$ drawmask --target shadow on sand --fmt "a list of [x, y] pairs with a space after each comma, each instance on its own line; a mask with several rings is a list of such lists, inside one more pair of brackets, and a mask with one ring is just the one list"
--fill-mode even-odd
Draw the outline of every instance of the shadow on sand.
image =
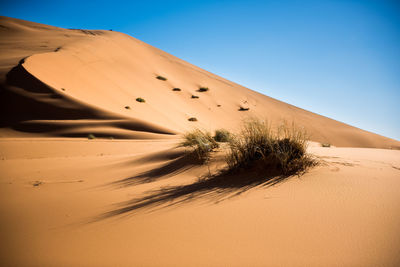
[[[256, 170], [248, 171], [250, 170], [232, 172], [223, 170], [218, 173], [213, 175], [206, 175], [201, 177], [196, 181], [190, 184], [164, 187], [146, 192], [142, 197], [137, 198], [118, 204], [115, 209], [98, 216], [94, 221], [120, 216], [128, 216], [140, 211], [154, 211], [160, 209], [174, 206], [197, 200], [203, 200], [215, 203], [237, 196], [251, 189], [258, 187], [270, 187], [283, 182], [292, 176], [305, 174], [304, 172], [290, 175], [282, 175], [279, 171], [273, 170], [265, 171], [261, 172]], [[164, 177], [180, 173], [199, 163], [194, 161], [192, 155], [186, 155], [177, 158], [159, 168], [146, 172], [136, 176], [117, 181], [115, 184], [122, 187], [151, 182]]]
[[[112, 183], [111, 185], [119, 187], [125, 187], [154, 182], [158, 180], [170, 177], [179, 174], [188, 170], [196, 166], [200, 166], [202, 163], [197, 160], [194, 153], [189, 153], [182, 151], [175, 154], [169, 156], [174, 158], [165, 164], [160, 167], [146, 171], [137, 175], [120, 180]], [[137, 161], [138, 163], [144, 159]]]

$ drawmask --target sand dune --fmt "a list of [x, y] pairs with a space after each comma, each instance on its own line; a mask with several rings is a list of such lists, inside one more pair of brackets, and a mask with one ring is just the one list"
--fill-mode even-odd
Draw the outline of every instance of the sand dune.
[[[356, 128], [276, 100], [248, 89], [201, 69], [125, 34], [108, 31], [69, 30], [3, 17], [0, 19], [1, 29], [2, 95], [1, 99], [2, 113], [8, 115], [2, 118], [0, 134], [4, 137], [35, 135], [50, 136], [86, 136], [93, 131], [103, 137], [111, 136], [118, 138], [142, 138], [145, 134], [138, 134], [134, 132], [146, 132], [164, 134], [178, 134], [195, 126], [211, 130], [218, 128], [236, 129], [241, 118], [252, 116], [263, 117], [278, 123], [282, 120], [293, 121], [306, 128], [313, 141], [328, 143], [338, 146], [390, 148], [398, 148], [400, 142], [374, 134]], [[72, 127], [72, 120], [98, 120], [92, 124], [78, 123]], [[197, 92], [201, 85], [210, 88], [208, 92]], [[166, 81], [156, 79], [157, 74], [166, 77]], [[146, 103], [140, 103], [135, 100], [139, 97], [145, 99]], [[41, 129], [40, 133], [34, 130], [35, 123]], [[187, 121], [191, 117], [196, 117], [198, 122]], [[109, 120], [120, 120], [121, 123], [109, 123]], [[249, 111], [238, 111], [244, 105]], [[178, 87], [182, 91], [172, 91]], [[190, 98], [195, 94], [200, 98]]]
[[[5, 266], [400, 266], [400, 198], [398, 191], [400, 184], [400, 142], [359, 129], [279, 101], [246, 88], [201, 69], [127, 35], [111, 31], [64, 29], [0, 16], [0, 201], [0, 265]], [[224, 146], [214, 153], [209, 165], [200, 165], [188, 158], [185, 149], [177, 146], [183, 132], [194, 127], [210, 130], [225, 128], [235, 131], [243, 118], [250, 116], [265, 118], [277, 124], [284, 120], [303, 126], [312, 137], [308, 150], [320, 164], [301, 177], [260, 177], [247, 174], [228, 176], [218, 175], [218, 171], [226, 167]], [[328, 148], [319, 146], [321, 142], [335, 145]], [[88, 140], [89, 133], [101, 138]], [[200, 92], [199, 87], [209, 87], [208, 91]], [[196, 116], [197, 122], [187, 120]], [[157, 79], [158, 74], [168, 80]]]

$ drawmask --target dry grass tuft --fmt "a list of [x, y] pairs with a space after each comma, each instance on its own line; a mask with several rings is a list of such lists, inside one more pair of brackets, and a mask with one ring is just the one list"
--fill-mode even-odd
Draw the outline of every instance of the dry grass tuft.
[[210, 133], [206, 131], [202, 131], [198, 129], [196, 129], [192, 131], [185, 134], [183, 142], [180, 143], [180, 146], [185, 147], [190, 147], [194, 151], [196, 156], [200, 161], [204, 162], [210, 159], [210, 154], [214, 149], [219, 147], [218, 143], [214, 140]]
[[228, 130], [224, 129], [217, 129], [215, 132], [215, 133], [214, 137], [213, 137], [215, 141], [220, 142], [229, 142], [230, 139], [232, 135], [231, 134]]
[[286, 123], [282, 125], [274, 132], [268, 122], [257, 119], [252, 119], [245, 122], [239, 135], [231, 137], [229, 141], [229, 154], [225, 157], [230, 171], [241, 170], [247, 170], [253, 168], [259, 169], [261, 171], [266, 170], [275, 171], [284, 175], [289, 175], [303, 172], [309, 167], [315, 164], [313, 159], [306, 153], [307, 143], [306, 144], [307, 137], [306, 133], [301, 129], [297, 128], [293, 125], [289, 126]]

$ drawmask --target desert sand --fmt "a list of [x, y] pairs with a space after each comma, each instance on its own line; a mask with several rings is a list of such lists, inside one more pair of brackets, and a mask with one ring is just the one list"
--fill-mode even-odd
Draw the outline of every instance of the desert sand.
[[[400, 142], [339, 122], [268, 97], [201, 69], [123, 33], [110, 31], [66, 29], [0, 16], [0, 104], [1, 110], [0, 133], [0, 213], [0, 261], [3, 266], [399, 266], [400, 260]], [[214, 154], [210, 166], [193, 164], [185, 158], [185, 149], [176, 147], [184, 132], [196, 127], [212, 131], [221, 127], [237, 132], [241, 120], [251, 116], [262, 117], [276, 124], [292, 120], [310, 133], [309, 151], [320, 163], [303, 175], [291, 177], [278, 184], [248, 184], [241, 187], [219, 182], [204, 184], [202, 178], [225, 167], [223, 146]], [[209, 87], [207, 92], [198, 92], [199, 87]], [[320, 143], [330, 143], [332, 147], [321, 147]], [[97, 139], [89, 140], [88, 134], [96, 135]], [[158, 75], [165, 77], [166, 81], [157, 79]], [[188, 121], [192, 117], [197, 118], [197, 122]], [[144, 103], [135, 100], [140, 97]]]

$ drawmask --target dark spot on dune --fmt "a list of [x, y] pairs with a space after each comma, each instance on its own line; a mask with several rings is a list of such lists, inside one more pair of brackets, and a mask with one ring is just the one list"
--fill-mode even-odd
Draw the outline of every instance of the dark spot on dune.
[[31, 184], [35, 187], [36, 187], [43, 184], [41, 181], [35, 181]]

